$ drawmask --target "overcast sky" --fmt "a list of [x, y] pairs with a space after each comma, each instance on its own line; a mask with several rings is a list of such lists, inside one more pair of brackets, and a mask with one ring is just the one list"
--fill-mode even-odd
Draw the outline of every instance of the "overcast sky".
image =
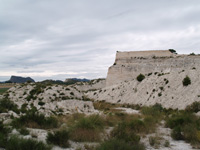
[[62, 80], [72, 77], [84, 78], [94, 79], [92, 78], [106, 77], [108, 67], [114, 63], [116, 51], [154, 50], [176, 49], [178, 53], [200, 53], [200, 0], [0, 0], [0, 77], [0, 81], [4, 81], [9, 79], [11, 75], [29, 76], [38, 81], [46, 79], [57, 79]]

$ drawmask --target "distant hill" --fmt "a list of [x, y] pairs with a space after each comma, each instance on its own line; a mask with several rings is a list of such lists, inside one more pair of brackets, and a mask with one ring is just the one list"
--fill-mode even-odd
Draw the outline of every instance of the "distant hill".
[[48, 80], [41, 81], [41, 83], [46, 84], [66, 84], [62, 81], [60, 80], [56, 80], [46, 79]]
[[89, 82], [91, 80], [84, 78], [83, 79], [77, 78], [68, 78], [64, 81], [67, 82], [73, 80], [73, 81], [84, 82]]
[[85, 79], [84, 77], [84, 79], [74, 78], [68, 78], [64, 81], [66, 85], [67, 84], [70, 85], [71, 84], [75, 84], [77, 82], [89, 82], [90, 80], [89, 79]]
[[64, 81], [58, 80], [53, 80], [49, 79], [47, 80], [41, 81], [41, 83], [46, 84], [56, 84], [65, 85], [69, 85], [74, 84], [78, 82], [89, 82], [90, 80], [89, 79], [85, 79], [84, 77], [84, 79], [74, 78], [69, 78]]
[[24, 83], [30, 81], [31, 82], [35, 82], [32, 78], [28, 77], [15, 76], [11, 76], [11, 78], [7, 81], [5, 82], [10, 83]]

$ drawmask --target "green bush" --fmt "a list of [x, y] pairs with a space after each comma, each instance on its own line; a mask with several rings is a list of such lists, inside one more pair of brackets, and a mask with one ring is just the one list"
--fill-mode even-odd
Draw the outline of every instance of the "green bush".
[[196, 116], [190, 112], [181, 111], [174, 114], [169, 118], [168, 118], [166, 122], [166, 126], [171, 128], [172, 130], [171, 135], [173, 139], [178, 140], [184, 140], [191, 143], [192, 144], [200, 144], [200, 135], [199, 137], [200, 129], [200, 119]]
[[60, 130], [62, 131], [57, 131], [53, 133], [48, 133], [47, 138], [47, 142], [51, 144], [57, 145], [64, 148], [68, 148], [69, 146], [69, 141], [68, 143], [69, 138], [69, 134], [68, 131], [64, 130]]
[[2, 124], [4, 123], [0, 121], [0, 147], [5, 148], [7, 141], [8, 134], [10, 131], [11, 130], [7, 128]]
[[0, 133], [0, 146], [1, 148], [5, 148], [7, 140], [7, 134], [6, 136], [2, 133]]
[[100, 133], [103, 129], [104, 127], [104, 123], [102, 118], [98, 115], [90, 115], [92, 116], [78, 118], [78, 120], [71, 126], [70, 131], [70, 136], [72, 140], [80, 142], [96, 142], [101, 140]]
[[162, 115], [162, 113], [164, 110], [164, 109], [161, 104], [157, 104], [157, 102], [155, 105], [147, 107], [143, 107], [141, 110], [141, 112], [143, 115], [150, 116], [158, 117]]
[[103, 127], [103, 119], [98, 115], [93, 115], [86, 117], [82, 118], [79, 120], [78, 121], [75, 125], [76, 128], [89, 129], [102, 129]]
[[25, 116], [20, 116], [20, 118], [15, 118], [12, 123], [12, 125], [19, 128], [19, 127], [23, 127], [26, 126], [24, 127], [37, 128], [52, 128], [57, 127], [58, 123], [58, 121], [53, 117], [46, 117], [42, 114], [40, 114], [32, 110], [31, 110], [24, 115]]
[[29, 134], [29, 130], [27, 130], [27, 129], [23, 127], [24, 128], [19, 129], [20, 134], [24, 135], [28, 135]]
[[188, 142], [194, 144], [199, 143], [200, 141], [199, 137], [198, 136], [199, 129], [197, 129], [198, 127], [197, 128], [195, 124], [186, 124], [182, 129], [182, 130], [184, 134], [184, 139]]
[[145, 150], [145, 149], [144, 145], [140, 144], [134, 144], [128, 143], [122, 140], [115, 139], [111, 139], [109, 140], [104, 142], [100, 144], [101, 145], [97, 147], [97, 150]]
[[195, 112], [196, 114], [199, 110], [200, 112], [200, 102], [193, 102], [191, 105], [187, 106], [185, 110], [191, 112]]
[[38, 105], [42, 106], [45, 105], [45, 102], [40, 101], [39, 100]]
[[146, 128], [145, 125], [144, 121], [139, 119], [134, 119], [130, 121], [128, 125], [130, 128], [132, 130], [137, 133], [143, 132], [145, 129]]
[[36, 83], [36, 85], [29, 93], [29, 94], [26, 99], [27, 99], [27, 101], [33, 100], [37, 99], [37, 97], [35, 97], [44, 91], [44, 88], [46, 88], [46, 85], [41, 83]]
[[70, 95], [74, 95], [74, 93], [72, 92], [70, 92]]
[[145, 79], [145, 76], [143, 74], [139, 74], [137, 77], [137, 80], [140, 82]]
[[167, 139], [164, 144], [165, 147], [169, 147], [170, 145], [170, 143]]
[[155, 104], [155, 105], [147, 107], [142, 107], [141, 112], [144, 116], [144, 121], [143, 119], [145, 126], [145, 130], [143, 130], [147, 133], [152, 132], [154, 132], [155, 129], [157, 124], [158, 123], [164, 118], [165, 110], [162, 106], [161, 104]]
[[27, 112], [27, 105], [29, 105], [25, 103], [21, 105], [20, 112], [25, 113]]
[[125, 142], [138, 143], [139, 143], [140, 139], [140, 136], [136, 135], [138, 134], [135, 134], [134, 130], [131, 130], [131, 129], [127, 123], [123, 122], [121, 123], [120, 123], [115, 127], [111, 133], [111, 135], [112, 137], [117, 139], [120, 140], [124, 140]]
[[152, 136], [150, 136], [149, 139], [149, 143], [151, 146], [155, 146], [160, 144], [158, 137]]
[[172, 49], [169, 49], [170, 52], [176, 54], [177, 54], [176, 50]]
[[11, 136], [13, 137], [9, 138], [6, 144], [6, 150], [51, 150], [51, 148], [52, 147], [48, 146], [42, 142], [37, 141], [32, 139], [23, 139], [16, 136]]
[[7, 112], [11, 110], [17, 113], [19, 113], [19, 111], [17, 105], [13, 103], [13, 102], [6, 98], [2, 99], [0, 99], [0, 113], [2, 113]]
[[196, 121], [197, 119], [198, 118], [191, 113], [181, 112], [178, 113], [173, 115], [168, 119], [167, 118], [166, 125], [166, 126], [171, 128], [172, 129], [178, 126], [184, 126], [186, 124], [192, 123], [191, 124], [195, 123], [195, 119]]
[[182, 131], [180, 126], [177, 126], [173, 128], [171, 133], [171, 137], [175, 140], [183, 140], [184, 138]]
[[189, 86], [187, 85], [191, 84], [191, 79], [187, 76], [183, 79], [182, 84], [183, 82], [183, 86]]

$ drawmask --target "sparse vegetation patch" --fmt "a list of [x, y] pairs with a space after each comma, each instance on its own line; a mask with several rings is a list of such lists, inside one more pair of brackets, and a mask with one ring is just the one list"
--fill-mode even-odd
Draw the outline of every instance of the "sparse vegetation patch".
[[137, 80], [140, 82], [145, 79], [145, 76], [143, 74], [139, 74], [137, 77]]
[[182, 84], [183, 82], [183, 86], [187, 86], [191, 84], [191, 79], [187, 76], [183, 79]]
[[12, 123], [12, 125], [19, 128], [20, 127], [24, 127], [22, 126], [33, 128], [53, 128], [57, 127], [58, 123], [56, 119], [53, 117], [46, 117], [42, 114], [37, 113], [34, 109], [27, 111], [25, 115], [23, 115], [19, 118], [15, 118]]
[[51, 144], [57, 145], [64, 148], [68, 148], [70, 146], [68, 141], [69, 139], [69, 135], [68, 131], [64, 130], [59, 130], [61, 131], [57, 131], [53, 132], [54, 133], [49, 132], [47, 138], [47, 142]]

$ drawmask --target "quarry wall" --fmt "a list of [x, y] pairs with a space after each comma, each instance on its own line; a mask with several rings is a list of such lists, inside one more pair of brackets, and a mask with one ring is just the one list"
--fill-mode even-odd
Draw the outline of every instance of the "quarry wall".
[[179, 55], [172, 53], [168, 50], [160, 50], [156, 51], [154, 50], [152, 51], [145, 51], [123, 52], [117, 52], [116, 54], [116, 58], [114, 64], [110, 67], [109, 67], [107, 76], [106, 81], [106, 86], [110, 86], [124, 81], [128, 81], [133, 79], [137, 77], [140, 73], [147, 75], [151, 73], [155, 73], [156, 72], [165, 74], [173, 72], [180, 72], [184, 70], [199, 68], [200, 66], [200, 56], [198, 55]]
[[168, 57], [177, 55], [173, 53], [172, 53], [168, 50], [153, 50], [149, 51], [132, 51], [122, 52], [118, 51], [116, 54], [116, 59], [130, 59], [132, 57], [154, 57], [152, 56], [161, 57]]

